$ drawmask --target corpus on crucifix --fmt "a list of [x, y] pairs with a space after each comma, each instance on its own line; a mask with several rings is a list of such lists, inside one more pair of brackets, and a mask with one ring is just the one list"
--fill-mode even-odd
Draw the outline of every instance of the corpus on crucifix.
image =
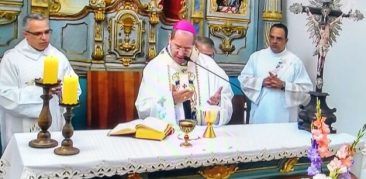
[[310, 4], [309, 6], [304, 6], [298, 2], [290, 6], [290, 11], [296, 14], [302, 13], [306, 13], [308, 17], [307, 20], [308, 31], [315, 45], [315, 49], [314, 56], [317, 56], [317, 67], [316, 88], [315, 92], [310, 92], [311, 100], [307, 106], [300, 106], [299, 118], [299, 128], [310, 131], [310, 126], [311, 122], [314, 118], [316, 101], [320, 100], [322, 112], [322, 116], [327, 117], [326, 122], [330, 128], [331, 132], [335, 134], [335, 130], [330, 125], [336, 121], [336, 117], [333, 113], [337, 110], [335, 108], [331, 109], [327, 106], [325, 99], [328, 94], [322, 92], [324, 63], [328, 52], [333, 43], [336, 42], [336, 38], [341, 30], [342, 18], [350, 18], [355, 21], [362, 20], [364, 17], [362, 13], [358, 10], [350, 10], [346, 12], [342, 12], [341, 9], [342, 5], [339, 0], [309, 0]]

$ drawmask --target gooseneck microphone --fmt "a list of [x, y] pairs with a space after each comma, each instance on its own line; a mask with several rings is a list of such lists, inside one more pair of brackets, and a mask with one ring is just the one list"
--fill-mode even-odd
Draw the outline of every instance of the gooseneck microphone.
[[188, 62], [191, 62], [195, 64], [205, 70], [209, 72], [217, 77], [218, 77], [223, 80], [227, 82], [231, 85], [237, 88], [242, 94], [242, 95], [246, 95], [245, 94], [240, 87], [233, 83], [221, 76], [207, 68], [194, 61], [189, 58], [191, 57], [187, 57], [187, 56], [183, 58]]

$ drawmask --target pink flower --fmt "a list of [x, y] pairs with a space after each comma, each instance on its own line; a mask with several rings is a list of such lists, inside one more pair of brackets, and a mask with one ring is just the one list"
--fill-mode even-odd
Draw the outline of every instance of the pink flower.
[[319, 146], [318, 151], [321, 158], [328, 157], [332, 155], [328, 148], [328, 146]]
[[338, 161], [338, 158], [334, 157], [334, 158], [327, 166], [330, 172], [338, 171], [336, 170], [342, 167], [342, 163], [339, 159]]
[[353, 157], [351, 156], [348, 157], [344, 159], [341, 159], [342, 165], [348, 168], [350, 168], [352, 166], [353, 162]]
[[337, 151], [336, 156], [340, 159], [345, 159], [349, 154], [348, 150], [349, 146], [347, 145], [342, 145], [344, 146], [340, 146], [342, 147]]

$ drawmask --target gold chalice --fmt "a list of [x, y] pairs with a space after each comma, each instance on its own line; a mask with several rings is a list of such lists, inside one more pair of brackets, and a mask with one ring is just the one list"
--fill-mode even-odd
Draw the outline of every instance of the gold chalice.
[[208, 138], [215, 138], [216, 136], [216, 135], [213, 128], [213, 124], [216, 120], [219, 111], [219, 107], [215, 106], [208, 106], [210, 107], [206, 107], [203, 111], [203, 115], [204, 119], [207, 124], [207, 126], [203, 135], [203, 137]]
[[186, 120], [180, 120], [179, 122], [179, 126], [182, 132], [183, 130], [184, 134], [184, 142], [183, 142], [179, 145], [182, 147], [190, 147], [193, 145], [187, 141], [189, 141], [189, 135], [187, 135], [191, 132], [192, 132], [196, 125], [196, 121], [194, 120], [188, 119], [184, 119]]

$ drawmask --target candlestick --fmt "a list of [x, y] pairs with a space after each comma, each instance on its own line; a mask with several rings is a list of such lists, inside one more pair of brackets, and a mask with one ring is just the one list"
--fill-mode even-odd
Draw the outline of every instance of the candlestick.
[[76, 104], [78, 101], [78, 93], [77, 95], [78, 87], [78, 77], [75, 75], [68, 75], [64, 77], [62, 91], [62, 103], [65, 104]]
[[44, 60], [44, 66], [43, 83], [46, 84], [53, 84], [57, 83], [58, 77], [58, 59], [54, 56], [46, 56]]
[[52, 95], [50, 95], [50, 89], [54, 87], [56, 87], [60, 85], [60, 81], [55, 82], [57, 83], [51, 84], [44, 84], [43, 80], [41, 79], [35, 79], [35, 83], [37, 86], [41, 86], [43, 89], [43, 95], [40, 96], [43, 100], [43, 106], [38, 119], [38, 124], [41, 129], [37, 136], [37, 139], [35, 139], [29, 142], [29, 146], [31, 147], [38, 148], [50, 148], [54, 147], [58, 145], [58, 141], [51, 139], [51, 135], [48, 129], [51, 126], [52, 122], [52, 118], [49, 107], [49, 101], [52, 97]]
[[66, 122], [63, 128], [62, 133], [64, 137], [64, 139], [61, 144], [61, 146], [55, 149], [54, 152], [55, 154], [60, 155], [74, 155], [79, 153], [81, 151], [77, 148], [73, 147], [73, 142], [71, 139], [72, 134], [73, 136], [73, 132], [74, 130], [71, 121], [73, 116], [72, 109], [74, 107], [78, 106], [78, 103], [74, 104], [64, 104], [60, 103], [60, 106], [66, 107], [66, 111], [64, 114], [65, 120]]

